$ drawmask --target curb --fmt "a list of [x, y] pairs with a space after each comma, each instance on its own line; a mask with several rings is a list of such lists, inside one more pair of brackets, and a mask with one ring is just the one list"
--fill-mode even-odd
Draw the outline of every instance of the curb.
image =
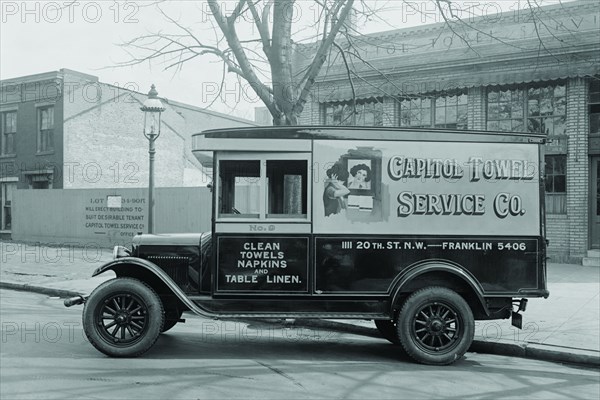
[[542, 344], [528, 343], [519, 343], [492, 342], [481, 340], [475, 340], [468, 351], [489, 354], [503, 355], [547, 361], [557, 362], [590, 366], [600, 367], [600, 352], [589, 350]]
[[[600, 367], [600, 352], [588, 350], [541, 344], [505, 342], [501, 341], [493, 342], [484, 340], [480, 340], [476, 338], [467, 352], [499, 355], [523, 358], [588, 366]], [[306, 319], [296, 319], [292, 321], [287, 321], [280, 319], [262, 319], [243, 320], [244, 322], [257, 321], [272, 324], [279, 324], [285, 326], [300, 326], [310, 328], [320, 328], [343, 333], [347, 333], [378, 338], [383, 338], [377, 329], [353, 324], [328, 320]]]
[[[516, 357], [589, 366], [600, 367], [600, 352], [588, 350], [541, 344], [504, 342], [500, 340], [495, 342], [475, 339], [468, 351], [472, 352]], [[261, 322], [271, 324], [279, 324], [287, 326], [300, 326], [310, 328], [321, 328], [337, 332], [348, 333], [370, 337], [381, 338], [381, 335], [377, 329], [353, 324], [328, 320], [308, 319], [296, 319], [289, 321], [281, 319], [255, 318], [257, 319], [243, 319], [244, 322]], [[50, 296], [65, 298], [78, 296], [83, 293], [70, 290], [31, 285], [24, 283], [0, 282], [0, 289], [5, 289], [38, 293]]]
[[7, 289], [11, 290], [32, 292], [47, 295], [53, 297], [59, 297], [63, 298], [74, 297], [82, 294], [81, 293], [74, 291], [69, 290], [32, 285], [24, 283], [2, 282], [0, 280], [0, 289]]

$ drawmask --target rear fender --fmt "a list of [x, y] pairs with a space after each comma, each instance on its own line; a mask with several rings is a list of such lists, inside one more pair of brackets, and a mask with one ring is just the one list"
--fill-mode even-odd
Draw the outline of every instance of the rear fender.
[[489, 316], [490, 312], [485, 299], [483, 289], [477, 280], [467, 271], [459, 266], [443, 260], [433, 260], [414, 265], [409, 267], [396, 278], [395, 288], [392, 292], [392, 307], [397, 306], [404, 290], [409, 284], [425, 274], [435, 272], [447, 273], [457, 278], [468, 287], [477, 299], [486, 315]]

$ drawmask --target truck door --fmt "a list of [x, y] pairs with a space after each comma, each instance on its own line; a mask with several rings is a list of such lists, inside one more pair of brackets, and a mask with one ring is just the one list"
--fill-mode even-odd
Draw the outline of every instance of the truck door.
[[215, 211], [215, 239], [216, 270], [214, 286], [216, 294], [242, 294], [255, 295], [284, 294], [309, 294], [309, 237], [311, 230], [310, 186], [311, 178], [311, 153], [256, 153], [224, 152], [217, 155], [217, 195]]

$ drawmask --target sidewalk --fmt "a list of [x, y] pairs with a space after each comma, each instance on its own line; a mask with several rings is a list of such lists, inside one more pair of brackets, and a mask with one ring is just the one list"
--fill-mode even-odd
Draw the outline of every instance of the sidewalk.
[[[519, 330], [511, 326], [510, 320], [476, 321], [475, 341], [469, 351], [524, 357], [554, 361], [600, 366], [600, 268], [566, 264], [548, 264], [548, 276], [550, 295], [549, 299], [530, 299], [527, 310], [523, 315], [523, 329]], [[97, 285], [115, 276], [110, 273], [91, 279], [92, 272], [99, 266], [112, 259], [112, 251], [91, 245], [84, 247], [71, 246], [61, 247], [0, 241], [0, 288], [32, 291], [54, 296], [68, 297], [80, 294], [89, 294]], [[371, 336], [381, 337], [371, 321], [322, 320], [296, 320], [295, 325], [311, 326]]]

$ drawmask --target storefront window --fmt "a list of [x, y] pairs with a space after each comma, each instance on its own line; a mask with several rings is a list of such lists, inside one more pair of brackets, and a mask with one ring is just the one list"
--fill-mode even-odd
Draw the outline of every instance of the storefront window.
[[467, 94], [463, 93], [462, 94], [446, 96], [442, 96], [435, 99], [435, 127], [453, 129], [468, 129], [467, 122], [468, 121], [467, 114]]
[[564, 84], [563, 85], [552, 86], [529, 88], [527, 93], [528, 117], [528, 132], [545, 134], [549, 136], [562, 136], [566, 134], [566, 92]]
[[468, 120], [467, 107], [468, 97], [466, 93], [459, 92], [453, 94], [424, 97], [407, 98], [400, 101], [400, 126], [405, 127], [431, 127], [453, 129], [468, 129]]
[[490, 89], [487, 95], [487, 129], [494, 131], [509, 131], [539, 133], [555, 137], [565, 136], [566, 132], [566, 85], [549, 85], [547, 86], [534, 86], [526, 89], [512, 88]]
[[362, 126], [383, 126], [383, 103], [381, 98], [364, 101], [357, 101], [356, 106], [356, 113], [354, 113], [354, 107], [352, 102], [345, 102], [329, 103], [324, 105], [325, 111], [325, 124], [336, 126], [349, 126], [353, 125]]
[[596, 138], [600, 136], [600, 77], [596, 77], [590, 84], [589, 102], [590, 128], [590, 135]]
[[400, 103], [400, 126], [405, 127], [427, 127], [431, 126], [432, 105], [432, 99], [425, 97], [423, 98], [415, 98], [403, 99]]
[[521, 89], [494, 90], [488, 92], [487, 101], [487, 129], [494, 131], [524, 131], [524, 94]]

